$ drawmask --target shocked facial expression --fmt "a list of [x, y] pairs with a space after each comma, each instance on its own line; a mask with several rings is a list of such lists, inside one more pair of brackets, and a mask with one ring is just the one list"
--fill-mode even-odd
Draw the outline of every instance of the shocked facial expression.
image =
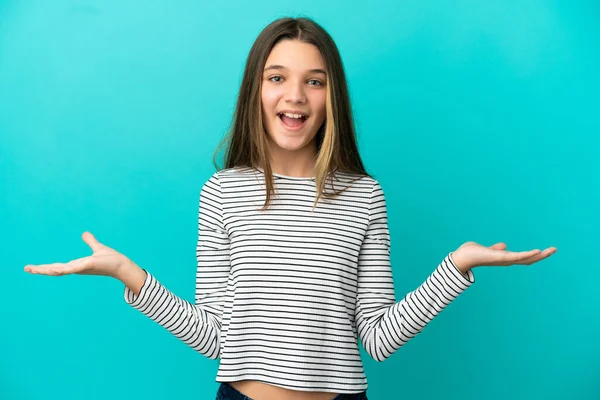
[[285, 39], [276, 44], [273, 48], [266, 62], [264, 70], [261, 91], [261, 100], [264, 126], [271, 144], [276, 146], [275, 151], [282, 150], [294, 152], [302, 150], [316, 151], [314, 139], [317, 132], [325, 120], [326, 114], [327, 79], [325, 63], [319, 50], [316, 46], [297, 40]]

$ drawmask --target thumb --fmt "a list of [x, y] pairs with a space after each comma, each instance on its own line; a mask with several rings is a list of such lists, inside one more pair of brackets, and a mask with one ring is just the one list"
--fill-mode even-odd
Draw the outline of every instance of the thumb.
[[103, 246], [94, 236], [92, 233], [85, 231], [82, 235], [82, 239], [89, 245], [91, 249], [95, 252], [101, 249]]
[[489, 247], [492, 249], [497, 250], [505, 250], [507, 246], [506, 245], [505, 243], [501, 242], [495, 244]]

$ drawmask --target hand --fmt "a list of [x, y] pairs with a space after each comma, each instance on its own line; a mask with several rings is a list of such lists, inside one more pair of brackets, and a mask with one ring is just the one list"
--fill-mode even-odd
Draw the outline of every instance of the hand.
[[483, 266], [509, 266], [515, 264], [530, 265], [546, 258], [553, 254], [558, 250], [554, 247], [550, 247], [542, 251], [538, 249], [518, 252], [506, 251], [506, 244], [501, 242], [488, 247], [483, 246], [473, 242], [466, 242], [457, 249], [456, 251], [452, 253], [452, 257], [458, 269], [463, 273], [474, 267]]
[[94, 236], [89, 232], [84, 232], [82, 236], [83, 240], [92, 248], [93, 255], [73, 260], [66, 263], [59, 263], [36, 265], [25, 265], [24, 270], [32, 274], [40, 274], [56, 276], [71, 274], [77, 274], [98, 275], [116, 277], [120, 269], [125, 263], [130, 262], [128, 258], [122, 254], [98, 242]]

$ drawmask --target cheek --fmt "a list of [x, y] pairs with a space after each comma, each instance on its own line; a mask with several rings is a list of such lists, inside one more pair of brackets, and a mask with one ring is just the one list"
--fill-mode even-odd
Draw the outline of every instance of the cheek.
[[280, 95], [276, 90], [268, 89], [263, 88], [261, 92], [261, 100], [264, 112], [270, 114], [274, 113], [275, 108], [279, 101]]
[[326, 116], [326, 95], [323, 95], [319, 94], [321, 95], [315, 97], [313, 100], [313, 105], [315, 106], [315, 110], [318, 115], [320, 119], [324, 119]]

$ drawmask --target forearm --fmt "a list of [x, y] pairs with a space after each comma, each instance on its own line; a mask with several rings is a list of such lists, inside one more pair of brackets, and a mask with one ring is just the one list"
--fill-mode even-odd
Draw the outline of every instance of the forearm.
[[466, 272], [463, 276], [448, 255], [430, 276], [415, 290], [409, 293], [400, 301], [396, 302], [389, 296], [371, 296], [376, 293], [375, 288], [363, 285], [363, 293], [359, 292], [360, 307], [357, 311], [357, 326], [365, 349], [376, 361], [383, 361], [408, 341], [422, 331], [427, 324], [475, 281], [472, 273]]
[[140, 267], [136, 264], [130, 260], [128, 262], [124, 263], [118, 270], [114, 277], [119, 280], [133, 292], [137, 296], [138, 296], [147, 276], [146, 272]]
[[[220, 335], [221, 325], [219, 316], [209, 312], [207, 308], [193, 304], [171, 292], [153, 277], [152, 273], [147, 273], [141, 268], [128, 267], [125, 271], [130, 271], [127, 274], [123, 273], [122, 281], [127, 284], [124, 293], [125, 301], [162, 326], [177, 337], [200, 353], [212, 359], [218, 358], [220, 349]], [[145, 276], [140, 288], [138, 288], [140, 276], [136, 276], [140, 270]], [[134, 293], [132, 289], [139, 289], [138, 295]]]

